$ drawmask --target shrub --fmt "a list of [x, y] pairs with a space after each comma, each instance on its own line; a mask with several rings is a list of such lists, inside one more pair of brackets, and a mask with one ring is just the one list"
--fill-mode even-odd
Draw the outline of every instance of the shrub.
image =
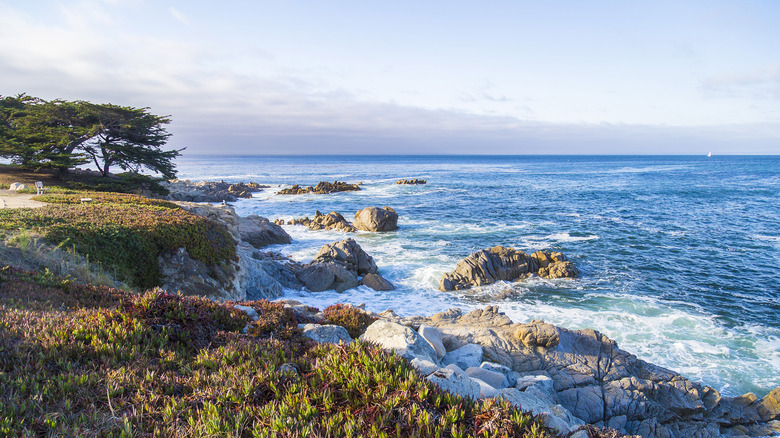
[[333, 324], [341, 326], [345, 328], [351, 337], [355, 339], [364, 333], [368, 326], [378, 319], [372, 316], [358, 308], [339, 303], [327, 307], [323, 311], [323, 316]]
[[185, 247], [191, 257], [213, 267], [225, 262], [237, 259], [235, 243], [227, 230], [223, 225], [193, 214], [165, 201], [150, 200], [139, 196], [119, 194], [96, 195], [97, 203], [79, 204], [72, 203], [80, 195], [46, 195], [39, 197], [58, 204], [35, 209], [0, 210], [0, 228], [12, 230], [21, 229], [33, 229], [54, 245], [72, 247], [90, 259], [116, 271], [121, 279], [141, 289], [151, 288], [160, 284], [160, 274], [157, 256]]

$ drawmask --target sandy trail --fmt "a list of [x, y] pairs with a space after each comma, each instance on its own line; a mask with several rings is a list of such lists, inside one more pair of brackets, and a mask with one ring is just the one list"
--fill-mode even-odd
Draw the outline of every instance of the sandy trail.
[[47, 203], [32, 200], [31, 198], [37, 195], [33, 194], [22, 194], [9, 190], [0, 190], [0, 208], [38, 208], [47, 205]]

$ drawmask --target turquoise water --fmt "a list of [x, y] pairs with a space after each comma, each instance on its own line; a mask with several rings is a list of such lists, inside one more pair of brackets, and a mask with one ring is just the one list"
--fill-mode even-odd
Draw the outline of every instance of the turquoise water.
[[[239, 214], [258, 214], [273, 219], [313, 216], [315, 210], [340, 212], [349, 219], [362, 207], [391, 205], [400, 215], [398, 232], [381, 234], [359, 233], [353, 237], [376, 259], [380, 272], [399, 287], [395, 292], [376, 292], [362, 287], [342, 294], [286, 292], [320, 308], [335, 302], [365, 303], [375, 312], [391, 308], [402, 315], [429, 314], [452, 307], [471, 309], [494, 303], [517, 322], [539, 319], [573, 329], [594, 328], [617, 340], [621, 348], [734, 396], [751, 390], [761, 397], [780, 383], [780, 157], [583, 156], [323, 157], [236, 157], [188, 156], [178, 160], [179, 178], [197, 180], [253, 181], [274, 186], [234, 205]], [[470, 252], [497, 245], [511, 246], [528, 252], [543, 248], [563, 251], [584, 273], [578, 280], [530, 280], [512, 284], [503, 283], [464, 293], [447, 293], [436, 290], [440, 277]], [[323, 244], [346, 238], [342, 232], [310, 231], [303, 227], [285, 226], [295, 243], [273, 249], [307, 262]], [[326, 195], [276, 196], [275, 191], [290, 184], [314, 185], [320, 180], [363, 182], [363, 191]], [[399, 178], [427, 178], [424, 186], [394, 186]]]

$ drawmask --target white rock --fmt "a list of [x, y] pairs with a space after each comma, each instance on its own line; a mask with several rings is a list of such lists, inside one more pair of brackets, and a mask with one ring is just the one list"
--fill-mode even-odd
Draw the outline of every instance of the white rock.
[[303, 335], [312, 339], [319, 343], [330, 343], [335, 344], [352, 342], [352, 339], [345, 328], [337, 325], [302, 324], [297, 325], [303, 330]]
[[561, 434], [565, 434], [577, 428], [581, 425], [585, 424], [582, 420], [574, 416], [564, 407], [551, 401], [548, 396], [542, 392], [541, 388], [531, 386], [532, 392], [524, 392], [514, 388], [508, 388], [499, 391], [499, 396], [505, 399], [513, 405], [525, 411], [530, 411], [535, 415], [542, 416], [543, 421], [546, 426], [553, 428]]
[[383, 349], [392, 350], [398, 355], [406, 358], [410, 360], [417, 358], [435, 363], [438, 362], [436, 352], [426, 340], [411, 328], [395, 323], [382, 320], [378, 320], [371, 324], [366, 331], [361, 337], [362, 340], [374, 342], [380, 345]]
[[472, 367], [479, 367], [482, 361], [483, 355], [483, 349], [480, 345], [474, 344], [467, 344], [457, 349], [449, 352], [442, 358], [442, 364], [454, 364], [462, 369], [466, 369]]
[[480, 387], [480, 398], [490, 398], [498, 396], [498, 390], [492, 386], [485, 382], [480, 379], [471, 377], [473, 381], [477, 383]]
[[17, 191], [28, 188], [27, 187], [27, 186], [21, 183], [16, 182], [11, 184], [10, 185], [9, 189], [13, 191]]
[[553, 386], [554, 382], [550, 377], [542, 375], [526, 375], [517, 378], [516, 383], [514, 386], [518, 389], [522, 391], [531, 386], [540, 385], [544, 391], [549, 392], [554, 392]]
[[244, 312], [245, 313], [253, 320], [251, 321], [256, 321], [260, 318], [259, 317], [256, 311], [252, 307], [240, 305], [235, 305], [234, 308]]
[[494, 372], [498, 372], [504, 375], [507, 379], [507, 387], [515, 387], [517, 380], [517, 373], [509, 368], [505, 366], [496, 363], [490, 362], [483, 362], [479, 367]]
[[440, 369], [429, 375], [427, 379], [435, 384], [440, 388], [453, 394], [477, 400], [480, 394], [480, 385], [465, 374], [460, 368], [455, 365], [450, 366]]
[[446, 350], [443, 344], [441, 332], [436, 328], [424, 324], [419, 326], [418, 333], [432, 346], [436, 353], [438, 358], [442, 358], [446, 354]]
[[508, 387], [508, 382], [506, 376], [503, 374], [485, 369], [480, 367], [469, 367], [464, 372], [472, 378], [481, 380], [494, 388], [501, 389]]
[[413, 367], [421, 374], [425, 376], [429, 375], [433, 373], [439, 369], [439, 366], [432, 362], [424, 359], [414, 358], [410, 362]]

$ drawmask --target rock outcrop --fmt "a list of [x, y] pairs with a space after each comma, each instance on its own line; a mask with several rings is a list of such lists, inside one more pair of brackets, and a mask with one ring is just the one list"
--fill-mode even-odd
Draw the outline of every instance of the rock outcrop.
[[423, 185], [427, 183], [428, 182], [424, 179], [402, 179], [397, 181], [395, 184], [398, 185]]
[[[330, 230], [338, 230], [346, 232], [355, 232], [358, 230], [348, 222], [345, 219], [340, 213], [333, 211], [327, 214], [323, 214], [316, 210], [313, 220], [307, 217], [303, 218], [293, 219], [287, 222], [287, 225], [303, 225], [312, 230], [319, 230], [323, 229]], [[274, 222], [279, 224], [280, 219]], [[285, 221], [281, 220], [281, 225]]]
[[256, 248], [261, 248], [268, 245], [277, 244], [291, 244], [291, 237], [278, 225], [261, 216], [255, 215], [248, 216], [239, 218], [239, 229], [240, 239], [245, 242]]
[[538, 251], [530, 255], [512, 248], [497, 246], [489, 249], [484, 249], [471, 254], [457, 264], [455, 270], [444, 275], [440, 282], [440, 290], [447, 291], [466, 289], [476, 286], [488, 285], [500, 281], [513, 281], [525, 278], [533, 274], [548, 278], [574, 277], [579, 274], [577, 268], [559, 252]]
[[385, 206], [381, 209], [377, 207], [367, 207], [357, 212], [353, 222], [353, 226], [360, 230], [372, 232], [393, 231], [397, 229], [398, 214], [390, 207]]
[[[297, 272], [297, 278], [310, 290], [315, 292], [334, 289], [339, 292], [364, 284], [370, 287], [375, 286], [385, 288], [380, 290], [393, 290], [386, 287], [392, 287], [391, 283], [377, 274], [378, 268], [372, 257], [365, 252], [354, 239], [349, 239], [324, 245], [311, 261]], [[360, 277], [369, 279], [361, 283]]]
[[361, 190], [358, 184], [349, 184], [345, 182], [335, 181], [333, 183], [321, 181], [314, 187], [310, 186], [303, 188], [296, 184], [289, 188], [283, 189], [276, 193], [279, 195], [296, 195], [313, 193], [311, 194], [326, 194], [338, 192]]
[[301, 289], [303, 286], [294, 273], [301, 268], [297, 263], [277, 254], [260, 252], [257, 248], [273, 243], [289, 243], [289, 236], [278, 226], [259, 216], [240, 218], [230, 205], [213, 205], [205, 203], [177, 202], [179, 206], [197, 215], [205, 217], [224, 225], [236, 242], [238, 261], [227, 261], [215, 267], [208, 267], [190, 257], [184, 248], [158, 258], [162, 276], [162, 288], [171, 292], [180, 291], [186, 294], [200, 295], [219, 300], [235, 300], [271, 298], [280, 296], [284, 288]]
[[[447, 353], [441, 361], [428, 352], [416, 356], [419, 372], [425, 372], [429, 379], [442, 387], [473, 398], [477, 388], [463, 379], [465, 375], [479, 386], [479, 397], [500, 396], [523, 409], [542, 416], [546, 425], [564, 434], [576, 431], [586, 423], [600, 427], [608, 427], [623, 433], [656, 437], [766, 436], [780, 433], [780, 387], [761, 399], [752, 394], [736, 397], [723, 397], [714, 389], [688, 380], [673, 371], [645, 362], [619, 348], [614, 341], [593, 330], [572, 331], [538, 321], [527, 324], [515, 324], [493, 305], [464, 315], [456, 308], [430, 317], [399, 318], [389, 311], [379, 315], [391, 323], [426, 332], [425, 340], [430, 338], [431, 327], [438, 330]], [[372, 335], [370, 339], [389, 349], [379, 335]], [[434, 372], [431, 363], [439, 368]]]
[[217, 182], [207, 182], [205, 181], [193, 183], [188, 180], [174, 180], [161, 184], [169, 190], [168, 199], [177, 201], [198, 202], [231, 202], [235, 201], [239, 198], [252, 198], [252, 194], [270, 186], [260, 184], [252, 182], [231, 184], [223, 181]]

